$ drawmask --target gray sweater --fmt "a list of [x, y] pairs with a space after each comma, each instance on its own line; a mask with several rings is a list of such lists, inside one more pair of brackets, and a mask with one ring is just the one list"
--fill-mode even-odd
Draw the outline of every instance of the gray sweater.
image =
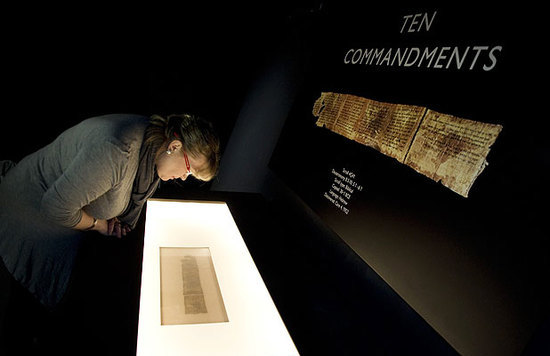
[[67, 130], [50, 144], [26, 157], [6, 173], [0, 184], [0, 256], [10, 273], [45, 305], [53, 306], [59, 302], [65, 292], [83, 233], [72, 228], [79, 222], [83, 211], [99, 219], [109, 219], [120, 215], [126, 208], [130, 200], [134, 180], [138, 169], [139, 155], [148, 118], [143, 116], [118, 114], [90, 118]]

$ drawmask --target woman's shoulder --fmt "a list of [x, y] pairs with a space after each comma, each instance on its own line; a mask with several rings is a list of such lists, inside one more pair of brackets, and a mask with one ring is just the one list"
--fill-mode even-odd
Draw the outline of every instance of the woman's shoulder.
[[84, 134], [89, 135], [89, 140], [96, 143], [103, 142], [109, 142], [116, 145], [129, 148], [141, 145], [146, 128], [150, 120], [147, 116], [132, 114], [107, 114], [109, 115], [96, 116], [83, 121], [80, 125]]
[[96, 126], [109, 130], [116, 132], [121, 131], [126, 131], [130, 130], [135, 127], [147, 126], [149, 121], [149, 117], [141, 115], [133, 114], [108, 114], [106, 115], [97, 116], [86, 119], [82, 122], [92, 126]]

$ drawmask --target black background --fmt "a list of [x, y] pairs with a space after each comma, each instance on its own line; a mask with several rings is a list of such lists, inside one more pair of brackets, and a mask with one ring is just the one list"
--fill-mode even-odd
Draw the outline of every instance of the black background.
[[[130, 6], [124, 7], [106, 6], [99, 3], [82, 9], [46, 7], [29, 9], [21, 7], [7, 7], [4, 15], [12, 21], [3, 22], [0, 34], [2, 45], [2, 122], [6, 125], [2, 132], [0, 151], [4, 159], [17, 160], [50, 142], [62, 131], [86, 118], [107, 113], [128, 112], [146, 115], [189, 112], [204, 116], [214, 122], [225, 144], [232, 130], [244, 96], [252, 80], [277, 48], [281, 34], [293, 7], [285, 4], [246, 5], [242, 4], [186, 6]], [[7, 142], [6, 137], [19, 138], [18, 142]]]

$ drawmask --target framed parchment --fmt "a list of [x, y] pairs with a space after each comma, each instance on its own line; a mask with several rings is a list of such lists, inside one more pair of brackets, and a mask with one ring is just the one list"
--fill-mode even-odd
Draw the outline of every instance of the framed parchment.
[[168, 325], [195, 324], [202, 323], [228, 322], [228, 319], [213, 264], [209, 248], [160, 247], [159, 252], [160, 261], [161, 299], [161, 325]]

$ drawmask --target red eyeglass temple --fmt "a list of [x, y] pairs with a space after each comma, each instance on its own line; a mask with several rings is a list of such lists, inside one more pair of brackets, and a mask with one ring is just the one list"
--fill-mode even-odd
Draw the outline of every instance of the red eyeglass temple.
[[[186, 163], [187, 173], [189, 174], [191, 173], [190, 169], [190, 165], [189, 160], [187, 154], [183, 150], [184, 158]], [[175, 132], [173, 134], [176, 138], [180, 139], [179, 133]]]
[[191, 173], [190, 169], [190, 165], [189, 160], [187, 155], [184, 150], [183, 153], [186, 165], [188, 175], [189, 174]]

